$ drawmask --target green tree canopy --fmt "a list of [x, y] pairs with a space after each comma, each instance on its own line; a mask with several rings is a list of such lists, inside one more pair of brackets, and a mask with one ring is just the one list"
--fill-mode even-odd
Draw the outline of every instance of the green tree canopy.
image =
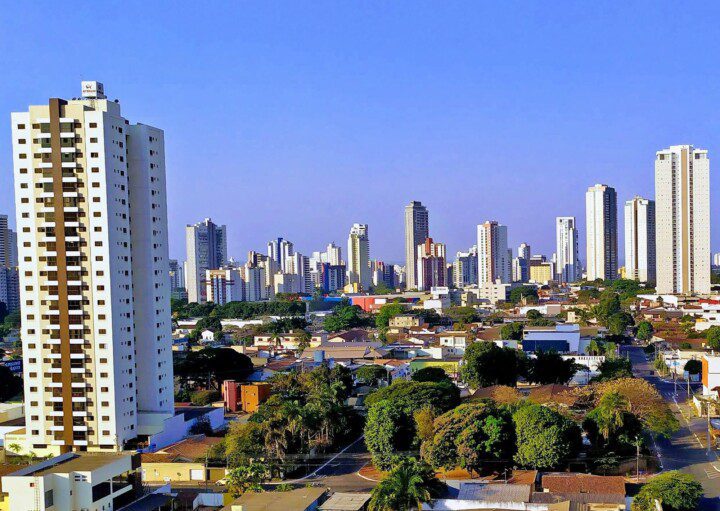
[[175, 366], [175, 374], [182, 380], [207, 381], [207, 386], [218, 390], [225, 379], [244, 380], [253, 371], [253, 364], [247, 356], [229, 348], [206, 348], [200, 351], [189, 351], [184, 359]]
[[689, 374], [694, 375], [700, 374], [702, 371], [702, 363], [698, 360], [693, 359], [687, 361], [683, 369], [689, 373]]
[[451, 383], [451, 381], [445, 370], [440, 367], [429, 366], [419, 369], [412, 374], [411, 379], [418, 382], [446, 382]]
[[382, 306], [375, 317], [375, 324], [377, 328], [382, 329], [388, 328], [390, 320], [394, 317], [405, 312], [405, 308], [403, 304], [399, 303], [389, 303]]
[[509, 348], [501, 348], [489, 341], [479, 341], [471, 344], [466, 348], [461, 369], [461, 377], [470, 387], [475, 388], [498, 385], [516, 386], [518, 376], [523, 370], [521, 356], [517, 351]]
[[364, 365], [358, 369], [355, 373], [357, 379], [371, 385], [375, 385], [380, 380], [387, 380], [389, 377], [386, 368], [382, 366], [371, 364], [373, 365]]
[[639, 340], [648, 341], [652, 338], [654, 333], [654, 329], [651, 323], [647, 321], [641, 321], [637, 326], [636, 336]]
[[716, 350], [720, 350], [720, 326], [712, 326], [705, 331], [706, 337], [706, 345], [710, 348]]
[[453, 322], [459, 322], [465, 324], [476, 322], [480, 320], [480, 316], [475, 308], [468, 306], [455, 306], [444, 309], [444, 315], [453, 320]]
[[425, 459], [435, 468], [453, 469], [459, 466], [471, 472], [479, 472], [484, 461], [497, 461], [511, 458], [514, 452], [515, 442], [514, 425], [507, 409], [496, 407], [492, 402], [486, 400], [478, 402], [466, 403], [436, 418], [434, 422], [434, 436], [423, 448]]
[[555, 411], [541, 405], [529, 404], [519, 408], [513, 416], [517, 439], [517, 452], [514, 459], [520, 466], [543, 470], [552, 469], [563, 464], [566, 459], [575, 455], [578, 451], [581, 444], [581, 436], [579, 427], [572, 421]]
[[661, 501], [663, 511], [693, 511], [697, 509], [703, 494], [702, 485], [696, 480], [694, 476], [676, 471], [671, 471], [656, 475], [642, 487], [632, 504], [632, 511], [655, 511], [655, 500]]
[[631, 360], [624, 358], [608, 358], [599, 364], [598, 369], [600, 374], [592, 379], [594, 381], [599, 382], [622, 378], [632, 378], [633, 376]]
[[523, 324], [519, 322], [514, 322], [505, 324], [501, 328], [500, 333], [502, 340], [522, 340], [523, 334]]
[[347, 302], [343, 302], [334, 308], [332, 314], [326, 317], [323, 323], [323, 327], [330, 332], [336, 332], [364, 326], [368, 323], [363, 315], [361, 307], [351, 305]]
[[577, 370], [575, 359], [570, 359], [564, 360], [558, 353], [551, 351], [545, 352], [542, 350], [528, 360], [528, 379], [531, 383], [548, 384], [565, 384], [571, 380], [575, 374]]
[[443, 484], [438, 480], [430, 467], [425, 463], [414, 458], [403, 458], [396, 461], [389, 474], [381, 480], [379, 484], [372, 490], [371, 499], [368, 505], [368, 511], [410, 511], [414, 509], [420, 509], [423, 502], [429, 502], [440, 494]]
[[536, 303], [538, 298], [537, 288], [533, 286], [519, 286], [511, 289], [508, 297], [508, 301], [514, 304], [519, 303], [524, 297], [531, 303]]

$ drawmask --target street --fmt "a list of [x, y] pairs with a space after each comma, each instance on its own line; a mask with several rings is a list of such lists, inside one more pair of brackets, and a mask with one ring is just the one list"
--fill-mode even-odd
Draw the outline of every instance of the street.
[[[687, 403], [688, 395], [685, 382], [674, 384], [672, 380], [666, 380], [648, 372], [653, 371], [652, 362], [648, 361], [642, 348], [637, 346], [622, 346], [621, 354], [627, 353], [633, 365], [633, 370], [636, 375], [642, 377], [655, 386], [665, 400], [669, 403], [680, 423], [680, 430], [670, 440], [660, 439], [654, 445], [660, 459], [663, 470], [678, 470], [694, 475], [703, 486], [706, 497], [700, 506], [701, 510], [715, 511], [720, 510], [720, 461], [715, 450], [707, 452], [707, 420], [699, 417]], [[691, 393], [697, 390], [698, 384], [691, 386]]]

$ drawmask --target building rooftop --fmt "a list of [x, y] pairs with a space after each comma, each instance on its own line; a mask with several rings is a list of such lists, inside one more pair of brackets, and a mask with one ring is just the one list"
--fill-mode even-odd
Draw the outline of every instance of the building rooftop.
[[624, 478], [619, 476], [604, 476], [576, 473], [549, 473], [543, 475], [541, 484], [544, 489], [551, 493], [606, 494], [621, 495], [624, 497], [626, 492]]
[[371, 493], [347, 493], [335, 492], [329, 499], [319, 506], [319, 511], [358, 511], [362, 510], [371, 497]]
[[231, 511], [240, 508], [244, 511], [267, 511], [272, 510], [303, 511], [310, 507], [325, 494], [326, 488], [307, 487], [284, 492], [246, 493], [234, 501], [229, 505], [222, 508], [223, 511]]
[[491, 502], [520, 502], [529, 503], [532, 490], [531, 484], [503, 484], [489, 483], [465, 482], [461, 484], [457, 499], [460, 500], [469, 500]]
[[90, 472], [94, 470], [107, 465], [130, 457], [129, 454], [90, 454], [67, 453], [21, 469], [7, 475], [7, 477], [16, 477], [29, 476], [40, 477], [51, 474], [60, 474], [74, 472]]

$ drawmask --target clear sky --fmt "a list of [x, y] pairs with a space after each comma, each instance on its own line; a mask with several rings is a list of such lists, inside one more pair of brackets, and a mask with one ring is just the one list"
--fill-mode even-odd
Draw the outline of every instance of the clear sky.
[[[430, 210], [431, 236], [446, 243], [450, 255], [475, 243], [475, 225], [492, 218], [508, 225], [512, 247], [523, 241], [549, 256], [554, 250], [554, 217], [575, 214], [581, 226], [581, 255], [584, 259], [584, 191], [597, 181], [616, 187], [620, 204], [634, 195], [653, 196], [653, 152], [673, 144], [690, 143], [710, 151], [711, 161], [717, 157], [720, 122], [720, 4], [713, 2], [680, 4], [667, 2], [346, 2], [261, 2], [7, 2], [0, 13], [0, 113], [0, 212], [13, 213], [9, 112], [55, 97], [79, 96], [81, 80], [100, 80], [111, 98], [119, 98], [127, 118], [164, 128], [166, 140], [171, 256], [184, 259], [184, 225], [209, 217], [228, 226], [229, 253], [243, 260], [248, 249], [265, 250], [266, 241], [279, 235], [294, 241], [298, 250], [308, 254], [333, 240], [344, 247], [352, 222], [369, 223], [372, 259], [403, 260], [403, 207], [409, 200], [421, 200]], [[711, 162], [713, 191], [720, 162]], [[713, 230], [713, 248], [719, 247], [718, 229]], [[718, 216], [717, 200], [712, 203], [713, 218]], [[623, 215], [619, 209], [621, 252]]]

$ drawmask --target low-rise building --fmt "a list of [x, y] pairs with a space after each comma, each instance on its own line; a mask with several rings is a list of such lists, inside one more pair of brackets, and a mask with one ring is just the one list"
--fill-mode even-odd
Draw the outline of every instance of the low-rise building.
[[327, 489], [314, 487], [305, 487], [285, 492], [265, 492], [259, 493], [247, 492], [227, 506], [223, 507], [221, 511], [266, 511], [270, 510], [315, 511], [318, 507], [325, 499], [327, 495]]

